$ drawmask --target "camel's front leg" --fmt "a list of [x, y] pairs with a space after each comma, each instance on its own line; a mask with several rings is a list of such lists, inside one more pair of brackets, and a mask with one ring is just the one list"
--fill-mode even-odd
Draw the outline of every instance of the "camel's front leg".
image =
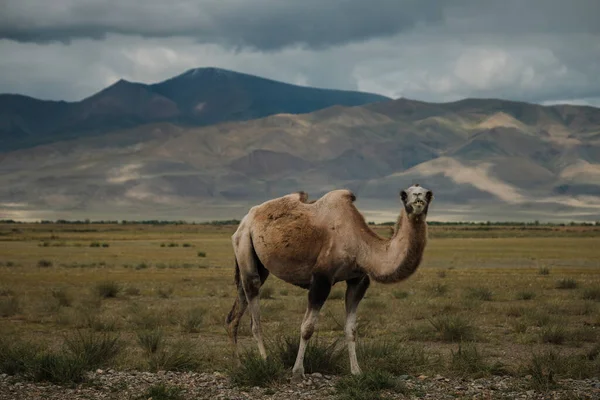
[[359, 302], [361, 301], [369, 286], [370, 282], [369, 276], [365, 275], [364, 277], [352, 279], [347, 281], [347, 287], [345, 299], [346, 315], [346, 322], [345, 331], [349, 354], [350, 361], [351, 373], [354, 375], [360, 374], [361, 370], [358, 364], [356, 353], [356, 313]]
[[332, 284], [329, 278], [325, 276], [315, 274], [312, 279], [308, 296], [308, 306], [301, 328], [300, 344], [295, 364], [292, 371], [294, 379], [304, 378], [304, 356], [307, 344], [314, 332], [316, 324], [318, 320], [319, 313], [330, 292]]

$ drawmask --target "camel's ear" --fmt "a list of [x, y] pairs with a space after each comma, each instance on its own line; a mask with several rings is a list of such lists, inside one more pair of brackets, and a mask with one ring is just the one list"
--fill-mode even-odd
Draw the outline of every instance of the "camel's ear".
[[407, 192], [405, 190], [401, 190], [400, 192], [400, 196], [402, 200], [402, 201], [405, 205], [407, 200], [408, 195], [407, 197]]
[[428, 203], [430, 203], [433, 198], [433, 194], [432, 191], [429, 190], [427, 191], [425, 196]]

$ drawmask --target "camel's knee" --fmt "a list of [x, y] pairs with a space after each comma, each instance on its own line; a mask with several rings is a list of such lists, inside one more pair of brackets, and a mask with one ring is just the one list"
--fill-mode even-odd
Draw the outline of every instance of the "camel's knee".
[[257, 274], [254, 274], [243, 277], [243, 288], [248, 299], [249, 300], [256, 298], [258, 296], [261, 285], [261, 277]]
[[315, 325], [314, 321], [307, 321], [301, 325], [301, 337], [306, 341], [307, 341], [311, 338], [314, 333], [315, 329]]

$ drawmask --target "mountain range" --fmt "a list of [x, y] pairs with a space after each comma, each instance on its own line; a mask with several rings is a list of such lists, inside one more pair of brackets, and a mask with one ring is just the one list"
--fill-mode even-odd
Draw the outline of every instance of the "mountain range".
[[[447, 103], [428, 103], [401, 98], [393, 100], [372, 94], [303, 88], [218, 69], [193, 70], [157, 85], [145, 85], [120, 82], [79, 103], [49, 102], [35, 111], [65, 128], [50, 130], [21, 108], [19, 114], [4, 106], [7, 96], [0, 96], [1, 138], [17, 137], [4, 143], [0, 155], [0, 218], [23, 219], [176, 219], [199, 220], [241, 218], [251, 205], [292, 191], [305, 190], [313, 200], [332, 188], [349, 188], [357, 195], [357, 205], [369, 221], [392, 221], [399, 210], [398, 191], [416, 182], [433, 190], [435, 197], [430, 218], [441, 220], [538, 220], [543, 221], [600, 220], [600, 109], [582, 106], [562, 105], [549, 106], [495, 99], [469, 99]], [[66, 105], [88, 111], [62, 119], [54, 116], [52, 109]], [[17, 132], [14, 127], [28, 128], [27, 134]], [[114, 111], [115, 119], [109, 112], [95, 113], [98, 109]], [[213, 88], [203, 93], [202, 86]]]
[[306, 113], [334, 105], [352, 106], [390, 99], [376, 94], [348, 91], [319, 89], [288, 84], [246, 74], [215, 68], [195, 68], [165, 81], [150, 85], [121, 80], [101, 91], [78, 102], [48, 101], [12, 94], [0, 94], [0, 152], [68, 139], [99, 135], [118, 129], [130, 128], [155, 122], [169, 122], [184, 126], [201, 126], [226, 121], [237, 121], [254, 119], [278, 113]]

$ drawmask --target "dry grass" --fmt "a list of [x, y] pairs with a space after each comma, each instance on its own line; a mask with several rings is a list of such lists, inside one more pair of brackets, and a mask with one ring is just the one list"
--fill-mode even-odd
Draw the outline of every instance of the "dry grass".
[[[44, 342], [51, 347], [61, 346], [64, 336], [71, 337], [81, 329], [89, 333], [119, 335], [128, 350], [110, 361], [115, 368], [228, 370], [232, 362], [224, 322], [235, 297], [230, 237], [235, 226], [171, 225], [88, 225], [22, 224], [16, 232], [13, 225], [0, 225], [0, 338], [21, 338], [28, 343]], [[363, 366], [379, 364], [393, 374], [399, 374], [387, 353], [416, 366], [410, 373], [456, 373], [472, 375], [473, 366], [491, 366], [480, 354], [493, 354], [514, 373], [522, 373], [521, 365], [538, 374], [542, 386], [545, 372], [529, 357], [534, 350], [540, 354], [558, 348], [574, 366], [560, 370], [565, 377], [576, 373], [579, 360], [598, 342], [600, 270], [596, 268], [600, 247], [596, 245], [600, 231], [578, 227], [551, 228], [539, 231], [492, 227], [488, 230], [431, 226], [431, 238], [421, 267], [409, 280], [393, 285], [372, 284], [358, 311], [359, 361]], [[305, 291], [271, 276], [262, 291], [263, 332], [268, 341], [293, 331], [297, 337], [308, 297]], [[327, 346], [343, 338], [345, 284], [339, 283], [324, 307], [317, 330], [320, 343]], [[240, 347], [255, 350], [247, 314], [240, 325]], [[47, 363], [60, 372], [62, 361], [48, 356]], [[474, 347], [455, 349], [461, 340], [476, 341]], [[400, 337], [410, 339], [409, 344], [395, 345]], [[377, 228], [383, 236], [389, 234], [387, 227]], [[344, 349], [343, 367], [346, 371], [348, 362]], [[100, 243], [100, 247], [90, 248], [90, 243]], [[571, 289], [557, 291], [557, 286]]]

